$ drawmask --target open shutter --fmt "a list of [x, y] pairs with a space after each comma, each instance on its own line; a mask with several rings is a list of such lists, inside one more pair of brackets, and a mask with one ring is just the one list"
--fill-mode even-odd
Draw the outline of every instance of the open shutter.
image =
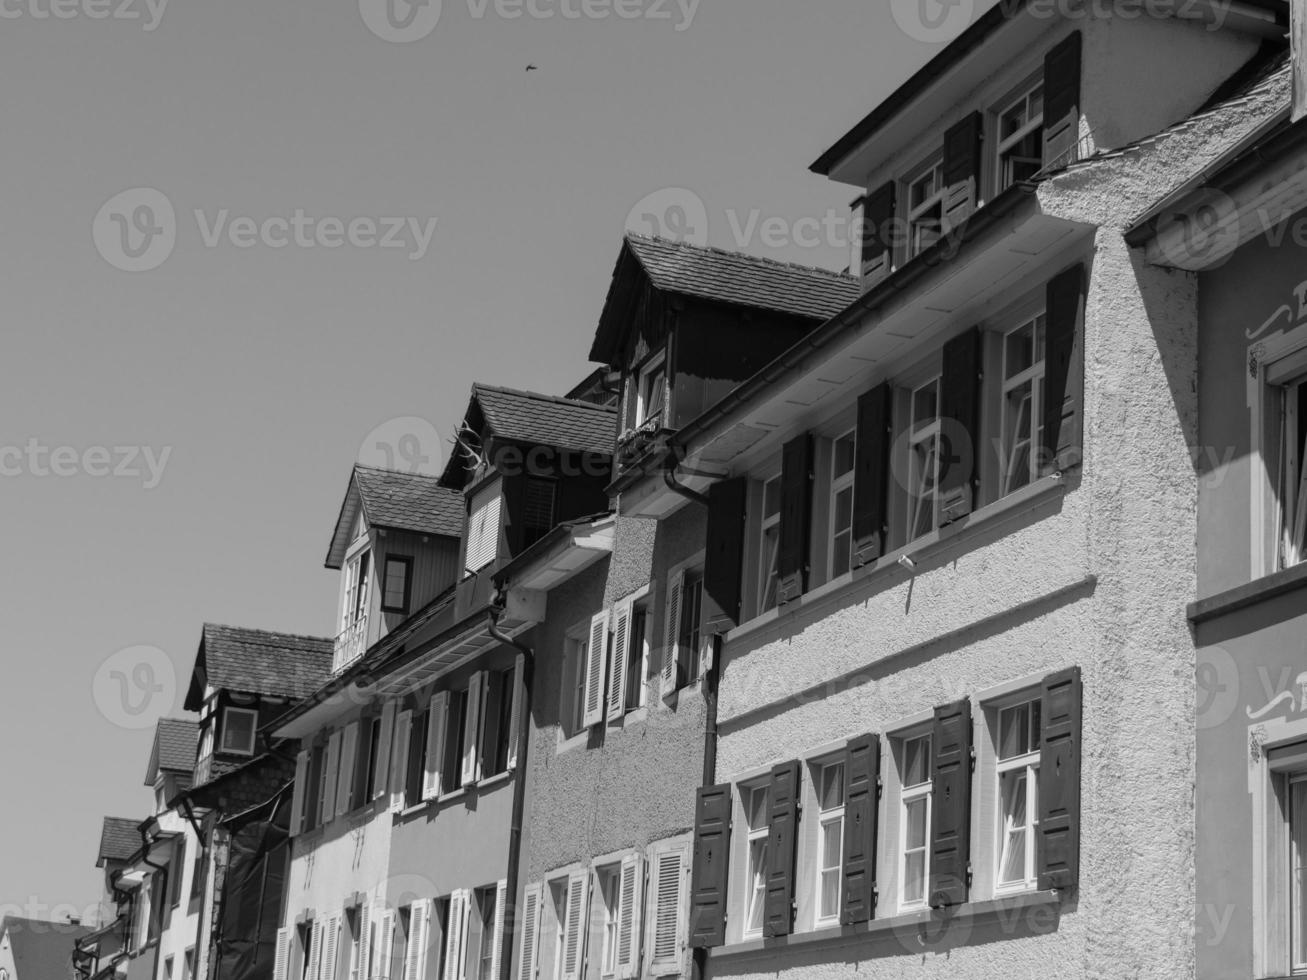
[[428, 956], [432, 904], [430, 900], [419, 900], [412, 905], [410, 914], [411, 958], [413, 971], [411, 980], [425, 980]]
[[535, 980], [537, 972], [538, 949], [543, 888], [537, 884], [527, 887], [524, 893], [521, 920], [521, 939], [516, 980]]
[[443, 980], [460, 980], [462, 975], [461, 958], [461, 950], [465, 917], [464, 912], [465, 900], [463, 891], [454, 891], [450, 897], [449, 904], [448, 920], [445, 939], [445, 966]]
[[[692, 862], [690, 945], [696, 948], [712, 948], [725, 944], [731, 820], [731, 785], [700, 787], [697, 793], [693, 864]], [[659, 881], [659, 902], [662, 885]], [[661, 869], [656, 868], [655, 873], [661, 875]]]
[[1044, 65], [1043, 165], [1045, 169], [1060, 169], [1075, 160], [1079, 136], [1081, 72], [1081, 33], [1077, 31], [1046, 54]]
[[307, 749], [297, 753], [293, 789], [291, 819], [290, 828], [292, 835], [297, 835], [303, 832], [305, 819], [305, 804], [311, 754]]
[[767, 850], [767, 874], [764, 913], [764, 935], [771, 938], [789, 935], [792, 929], [794, 906], [794, 886], [799, 800], [800, 762], [794, 761], [777, 766], [772, 771], [769, 792], [769, 838]]
[[606, 664], [608, 654], [608, 612], [606, 609], [591, 618], [584, 668], [585, 674], [583, 727], [589, 728], [602, 722], [604, 714]]
[[274, 957], [272, 980], [288, 980], [288, 971], [291, 936], [291, 930], [287, 928], [281, 928], [277, 930]]
[[678, 670], [681, 609], [681, 601], [684, 584], [684, 572], [679, 572], [669, 577], [664, 607], [664, 635], [663, 658], [661, 674], [662, 697], [669, 697], [678, 690], [679, 684]]
[[944, 139], [942, 174], [944, 185], [943, 226], [946, 233], [962, 224], [980, 205], [979, 191], [982, 155], [983, 117], [980, 112], [973, 112], [946, 131]]
[[319, 809], [320, 826], [331, 822], [335, 815], [337, 806], [337, 792], [340, 768], [340, 760], [342, 732], [338, 730], [329, 735], [325, 757], [325, 775]]
[[748, 480], [744, 476], [712, 484], [708, 492], [707, 536], [704, 573], [704, 590], [731, 622], [738, 625], [740, 621], [743, 591], [743, 560], [746, 531]]
[[371, 953], [371, 942], [370, 931], [372, 927], [371, 916], [371, 906], [365, 901], [358, 906], [357, 915], [358, 940], [355, 953], [356, 959], [356, 970], [354, 975], [360, 980], [370, 980], [371, 974], [369, 958]]
[[464, 744], [461, 774], [463, 787], [470, 787], [480, 779], [480, 718], [486, 677], [484, 672], [477, 672], [471, 679], [468, 690], [464, 732]]
[[387, 792], [389, 784], [389, 771], [393, 733], [397, 711], [396, 702], [387, 702], [383, 707], [380, 722], [381, 726], [374, 786], [369, 788], [370, 798], [375, 800]]
[[807, 589], [810, 560], [811, 518], [814, 473], [813, 442], [811, 435], [805, 434], [785, 444], [782, 454], [781, 505], [779, 530], [778, 587], [778, 603], [783, 605], [801, 597]]
[[565, 926], [563, 935], [562, 980], [580, 980], [583, 971], [588, 920], [589, 876], [586, 871], [577, 871], [569, 876], [566, 904]]
[[970, 701], [964, 700], [936, 708], [933, 729], [932, 810], [930, 852], [930, 906], [936, 908], [960, 905], [968, 900], [970, 845], [972, 726]]
[[893, 388], [890, 384], [883, 384], [860, 397], [857, 407], [857, 416], [853, 524], [853, 567], [862, 567], [880, 558], [885, 552], [888, 512]]
[[630, 627], [632, 615], [632, 606], [629, 601], [621, 603], [614, 608], [614, 622], [610, 669], [608, 673], [607, 717], [610, 723], [625, 716], [625, 690], [627, 682], [628, 651], [630, 642]]
[[523, 697], [525, 693], [525, 656], [520, 654], [516, 658], [513, 674], [509, 680], [512, 686], [511, 703], [511, 713], [508, 732], [507, 768], [511, 771], [516, 769], [523, 722]]
[[969, 515], [975, 507], [975, 492], [980, 441], [980, 395], [982, 376], [981, 340], [979, 328], [973, 328], [945, 344], [942, 357], [942, 375], [940, 389], [940, 413], [942, 425], [939, 482], [942, 507], [941, 524], [948, 524]]
[[1085, 274], [1084, 266], [1079, 264], [1062, 272], [1049, 282], [1046, 291], [1046, 339], [1044, 400], [1041, 439], [1041, 463], [1049, 461], [1055, 471], [1065, 471], [1079, 464], [1082, 458], [1082, 421], [1083, 417]]
[[864, 280], [880, 280], [892, 270], [896, 206], [897, 183], [891, 181], [865, 197], [862, 202], [862, 213], [861, 270]]
[[325, 932], [324, 923], [315, 921], [312, 926], [311, 939], [311, 946], [307, 973], [305, 980], [321, 980], [322, 948]]
[[[650, 928], [651, 943], [650, 958], [650, 974], [656, 977], [682, 974], [685, 939], [684, 925], [685, 883], [688, 855], [684, 844], [655, 849], [650, 884], [651, 893]], [[724, 850], [729, 841], [723, 836], [722, 841], [723, 854], [721, 860], [725, 862]], [[719, 787], [728, 791], [730, 787]]]
[[391, 755], [390, 776], [390, 809], [394, 812], [398, 812], [405, 808], [407, 765], [412, 726], [412, 712], [406, 709], [397, 715]]
[[841, 913], [841, 924], [846, 925], [869, 921], [874, 917], [877, 897], [876, 880], [876, 843], [878, 819], [880, 745], [877, 735], [867, 735], [850, 741], [846, 747], [844, 769], [845, 782], [844, 797], [845, 801]]
[[393, 969], [393, 947], [395, 923], [394, 911], [387, 909], [379, 917], [380, 925], [378, 937], [378, 960], [376, 970], [376, 977], [380, 980], [391, 980]]
[[1038, 784], [1038, 888], [1043, 889], [1069, 889], [1078, 883], [1082, 701], [1081, 673], [1078, 667], [1045, 677], [1042, 687], [1040, 766]]
[[449, 701], [450, 696], [448, 691], [441, 691], [430, 699], [423, 790], [423, 800], [430, 800], [438, 798], [442, 791], [442, 767]]
[[333, 916], [327, 920], [323, 940], [323, 949], [320, 975], [322, 980], [336, 980], [339, 952], [339, 940], [341, 923], [339, 916]]
[[620, 875], [617, 928], [617, 980], [634, 980], [640, 976], [641, 931], [643, 914], [644, 859], [642, 855], [629, 855], [622, 861]]
[[355, 805], [355, 801], [357, 754], [360, 731], [360, 724], [356, 720], [344, 729], [342, 735], [338, 784], [335, 814], [338, 818], [351, 811]]
[[507, 881], [501, 879], [497, 884], [495, 899], [495, 912], [493, 922], [492, 951], [493, 956], [492, 961], [491, 976], [486, 980], [496, 980], [500, 977], [503, 948], [506, 904]]

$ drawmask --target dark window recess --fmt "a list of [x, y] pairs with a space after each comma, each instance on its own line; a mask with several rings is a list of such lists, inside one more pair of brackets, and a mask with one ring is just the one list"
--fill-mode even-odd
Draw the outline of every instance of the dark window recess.
[[535, 477], [527, 477], [523, 488], [522, 511], [522, 548], [527, 548], [547, 535], [555, 526], [556, 492], [557, 488], [554, 480]]
[[785, 604], [801, 597], [807, 590], [810, 565], [811, 518], [814, 478], [813, 441], [811, 435], [805, 434], [785, 444], [782, 454], [781, 499], [778, 569], [778, 604]]
[[935, 708], [932, 744], [932, 795], [929, 903], [933, 909], [961, 905], [967, 901], [970, 875], [970, 834], [972, 755], [972, 730], [970, 701], [965, 700]]
[[942, 374], [940, 389], [941, 444], [939, 466], [939, 490], [941, 497], [941, 524], [948, 524], [968, 515], [974, 510], [981, 443], [980, 435], [981, 341], [979, 328], [973, 328], [944, 344]]
[[1041, 467], [1048, 466], [1055, 471], [1065, 471], [1080, 464], [1082, 457], [1082, 431], [1084, 366], [1083, 335], [1085, 296], [1085, 268], [1079, 264], [1061, 272], [1049, 282], [1046, 289], [1046, 372], [1041, 441]]
[[678, 642], [677, 688], [685, 687], [696, 679], [702, 636], [703, 573], [699, 572], [687, 572], [684, 577], [680, 609], [680, 624]]
[[450, 792], [462, 788], [462, 762], [464, 746], [464, 732], [468, 701], [468, 690], [451, 692], [447, 717], [447, 725], [445, 741], [445, 756], [442, 767], [442, 792]]
[[888, 511], [893, 390], [889, 384], [883, 384], [863, 395], [858, 402], [857, 417], [853, 526], [853, 567], [861, 567], [875, 561], [885, 553], [888, 522]]
[[383, 611], [405, 614], [409, 612], [410, 607], [413, 558], [406, 556], [387, 556], [385, 561], [382, 605]]
[[643, 656], [648, 620], [648, 611], [643, 608], [636, 608], [632, 613], [629, 631], [629, 641], [626, 653], [627, 659], [625, 678], [624, 704], [627, 711], [632, 711], [639, 708], [642, 687], [645, 682]]
[[983, 118], [980, 112], [974, 112], [947, 130], [944, 139], [943, 163], [944, 199], [944, 229], [946, 233], [966, 221], [979, 205], [979, 191], [982, 155]]
[[731, 622], [738, 625], [741, 617], [743, 585], [743, 558], [746, 530], [748, 480], [741, 477], [714, 484], [709, 490], [704, 584], [709, 596]]
[[485, 736], [483, 767], [483, 776], [488, 777], [506, 772], [508, 767], [509, 738], [514, 670], [505, 670], [488, 673], [485, 701], [485, 715], [483, 721]]
[[430, 718], [429, 710], [425, 710], [413, 714], [412, 718], [405, 774], [405, 805], [412, 805], [422, 800], [423, 796], [426, 748]]
[[1042, 152], [1043, 166], [1048, 169], [1060, 169], [1076, 159], [1079, 138], [1082, 40], [1080, 31], [1076, 31], [1046, 55], [1044, 65], [1044, 117], [1042, 139]]
[[1043, 889], [1068, 889], [1078, 884], [1080, 801], [1080, 775], [1082, 704], [1081, 674], [1078, 667], [1046, 677], [1042, 685], [1040, 766], [1038, 789], [1038, 888]]
[[792, 929], [794, 906], [794, 886], [797, 834], [800, 763], [795, 761], [777, 766], [772, 771], [769, 794], [769, 831], [764, 912], [764, 935], [770, 938], [788, 935]]
[[308, 831], [313, 829], [317, 826], [320, 810], [321, 797], [320, 792], [325, 762], [325, 750], [322, 746], [313, 749], [310, 757], [309, 772], [305, 797], [305, 806], [303, 818], [303, 830]]
[[897, 184], [893, 180], [865, 197], [862, 202], [862, 214], [861, 269], [863, 277], [878, 279], [888, 274], [892, 269], [896, 207]]
[[725, 934], [729, 864], [731, 798], [731, 785], [701, 787], [697, 792], [696, 815], [691, 880], [691, 899], [689, 945], [694, 948], [710, 948], [725, 945]]
[[363, 720], [363, 741], [361, 754], [360, 782], [354, 797], [358, 804], [369, 802], [372, 798], [372, 789], [375, 785], [378, 767], [380, 761], [381, 727], [380, 718], [372, 717]]
[[841, 923], [845, 925], [868, 921], [874, 917], [877, 897], [876, 880], [876, 844], [878, 809], [880, 744], [877, 735], [868, 735], [851, 741], [846, 748], [845, 766], [844, 863], [842, 877]]

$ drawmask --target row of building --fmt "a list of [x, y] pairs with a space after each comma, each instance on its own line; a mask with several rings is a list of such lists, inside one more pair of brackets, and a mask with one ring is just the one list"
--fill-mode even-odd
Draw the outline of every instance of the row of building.
[[1245, 0], [1167, 5], [999, 3], [822, 155], [814, 170], [857, 189], [866, 230], [852, 274], [836, 274], [677, 242], [627, 236], [601, 309], [584, 382], [558, 395], [476, 384], [446, 468], [439, 477], [355, 467], [332, 532], [325, 565], [339, 573], [339, 618], [333, 639], [204, 626], [181, 720], [160, 721], [146, 775], [156, 803], [147, 820], [106, 818], [100, 846], [108, 924], [78, 940], [74, 962], [83, 980], [585, 980], [724, 976], [1265, 978], [1307, 974], [1307, 280], [1307, 126], [1296, 121], [1287, 3]]

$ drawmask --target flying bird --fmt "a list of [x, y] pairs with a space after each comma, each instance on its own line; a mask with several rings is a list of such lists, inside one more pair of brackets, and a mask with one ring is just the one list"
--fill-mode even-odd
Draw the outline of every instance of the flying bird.
[[529, 72], [537, 71], [539, 70], [537, 66], [533, 64], [529, 64], [524, 71]]

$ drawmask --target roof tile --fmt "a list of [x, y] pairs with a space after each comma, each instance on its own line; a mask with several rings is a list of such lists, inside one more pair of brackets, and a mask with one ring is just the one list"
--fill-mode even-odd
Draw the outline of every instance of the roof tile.
[[330, 678], [334, 643], [331, 639], [285, 634], [261, 630], [206, 624], [203, 633], [203, 653], [208, 683], [213, 687], [240, 692], [298, 699], [310, 695]]
[[97, 857], [97, 867], [101, 867], [106, 860], [123, 861], [127, 860], [141, 848], [142, 842], [138, 829], [139, 821], [131, 818], [110, 817], [106, 816], [103, 820], [101, 837]]
[[612, 455], [616, 433], [616, 408], [560, 397], [476, 384], [473, 392], [492, 431], [500, 437], [536, 443], [568, 450], [608, 455]]
[[366, 520], [370, 526], [453, 537], [462, 536], [466, 505], [461, 494], [440, 485], [438, 477], [373, 468], [360, 465], [355, 468], [354, 477], [361, 497]]

